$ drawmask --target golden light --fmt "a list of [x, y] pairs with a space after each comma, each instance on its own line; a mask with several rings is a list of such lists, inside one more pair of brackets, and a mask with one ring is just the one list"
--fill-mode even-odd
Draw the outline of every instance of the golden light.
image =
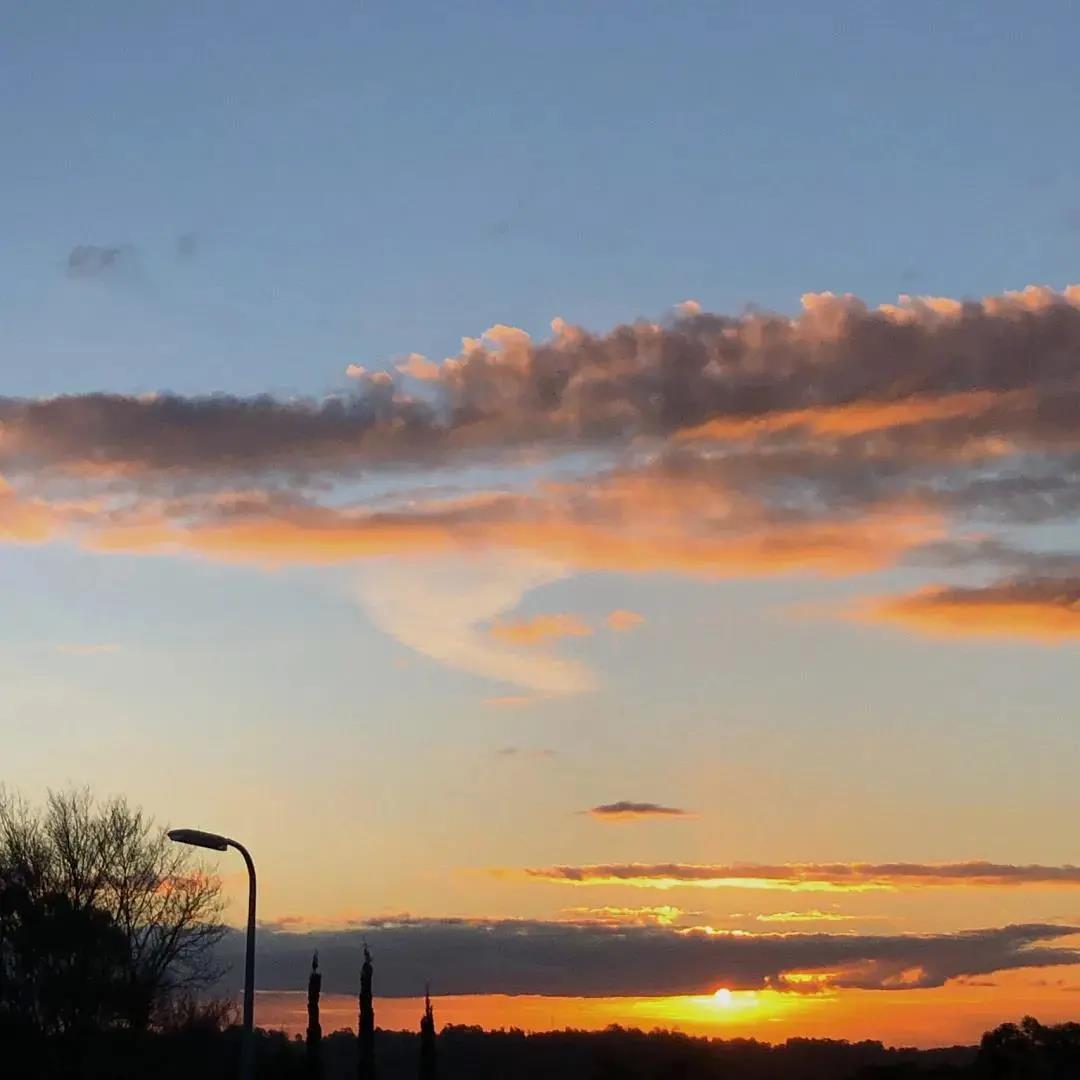
[[722, 1007], [729, 1007], [732, 1003], [732, 991], [726, 988], [721, 988], [716, 990], [713, 996], [716, 1005]]

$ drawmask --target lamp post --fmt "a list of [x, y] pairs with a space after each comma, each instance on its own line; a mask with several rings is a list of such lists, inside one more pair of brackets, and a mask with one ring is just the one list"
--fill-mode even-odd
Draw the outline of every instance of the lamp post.
[[176, 842], [223, 852], [230, 846], [240, 852], [247, 866], [249, 882], [247, 927], [246, 938], [241, 1075], [242, 1080], [252, 1080], [255, 1074], [254, 1037], [253, 1015], [254, 1011], [254, 974], [255, 952], [256, 876], [254, 865], [249, 852], [241, 843], [221, 835], [193, 829], [175, 829], [168, 832], [168, 837]]

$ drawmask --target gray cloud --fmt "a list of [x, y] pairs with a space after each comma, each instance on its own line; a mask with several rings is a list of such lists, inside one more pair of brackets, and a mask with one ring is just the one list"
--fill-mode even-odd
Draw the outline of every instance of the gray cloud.
[[[108, 462], [151, 469], [349, 472], [365, 465], [468, 450], [545, 445], [624, 445], [633, 438], [695, 432], [697, 438], [780, 450], [809, 442], [842, 442], [852, 461], [902, 461], [907, 466], [974, 451], [989, 440], [1009, 439], [1030, 449], [1080, 449], [1075, 420], [1080, 403], [1080, 288], [1064, 297], [1044, 290], [956, 306], [915, 304], [872, 311], [852, 298], [812, 297], [801, 317], [685, 313], [664, 325], [637, 321], [598, 336], [558, 323], [550, 341], [533, 342], [520, 331], [496, 326], [480, 339], [467, 339], [460, 354], [441, 365], [424, 404], [396, 392], [386, 375], [367, 376], [351, 396], [319, 402], [253, 398], [163, 396], [151, 399], [99, 394], [0, 405], [9, 460], [49, 465]], [[115, 266], [127, 249], [81, 246], [68, 262], [81, 273], [97, 273]]]
[[128, 244], [107, 246], [87, 244], [75, 246], [69, 253], [67, 260], [67, 272], [69, 276], [79, 278], [88, 278], [104, 276], [123, 269], [132, 264], [136, 256], [135, 248]]
[[[306, 934], [265, 931], [260, 935], [257, 967], [259, 987], [268, 990], [296, 989], [303, 984], [313, 947], [319, 949], [325, 992], [355, 992], [364, 941], [369, 943], [375, 958], [377, 994], [389, 997], [416, 996], [428, 980], [440, 995], [489, 993], [600, 996], [708, 993], [717, 988], [814, 990], [822, 986], [891, 990], [938, 986], [953, 977], [985, 975], [1006, 969], [1077, 963], [1080, 955], [1075, 949], [1052, 943], [1080, 932], [1080, 927], [1039, 924], [929, 935], [768, 934], [754, 935], [665, 927], [455, 919], [373, 920], [356, 929]], [[232, 963], [232, 985], [242, 970], [242, 938], [236, 932], [223, 945], [223, 957]], [[785, 983], [785, 975], [808, 972], [828, 973], [823, 984]]]
[[650, 802], [637, 802], [625, 800], [591, 807], [586, 813], [598, 818], [610, 820], [655, 817], [686, 817], [693, 816], [690, 812], [682, 808], [672, 807]]
[[276, 471], [286, 474], [344, 470], [350, 462], [369, 463], [385, 456], [389, 448], [374, 445], [380, 438], [407, 443], [409, 452], [418, 457], [435, 436], [431, 412], [425, 406], [396, 402], [389, 382], [369, 380], [365, 393], [318, 402], [301, 400], [281, 401], [268, 396], [243, 399], [226, 395], [186, 398], [173, 395], [134, 397], [103, 393], [60, 397], [37, 401], [0, 400], [0, 422], [6, 435], [0, 455], [0, 466], [14, 472], [44, 468], [119, 468], [168, 474], [174, 471], [239, 476]]

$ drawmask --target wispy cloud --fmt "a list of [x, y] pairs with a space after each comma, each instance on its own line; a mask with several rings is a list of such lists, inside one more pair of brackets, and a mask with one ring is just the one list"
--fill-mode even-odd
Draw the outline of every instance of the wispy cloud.
[[643, 624], [645, 620], [644, 616], [637, 612], [624, 609], [617, 609], [608, 614], [605, 620], [607, 627], [616, 632], [624, 632], [632, 630]]
[[509, 618], [496, 620], [490, 628], [489, 633], [498, 640], [512, 645], [539, 646], [565, 638], [574, 637], [584, 637], [592, 634], [591, 628], [578, 616], [566, 613], [540, 614], [529, 618], [517, 619]]
[[576, 923], [597, 923], [602, 925], [663, 926], [673, 925], [685, 916], [692, 914], [670, 905], [633, 907], [602, 906], [598, 907], [574, 907], [562, 909], [560, 915], [568, 921]]
[[70, 655], [83, 656], [91, 656], [118, 653], [122, 647], [116, 643], [59, 643], [53, 647], [57, 652]]
[[824, 911], [817, 908], [805, 911], [789, 911], [755, 914], [753, 920], [762, 923], [790, 923], [872, 921], [883, 921], [885, 916], [848, 914], [832, 911]]
[[490, 555], [429, 560], [383, 560], [357, 578], [357, 596], [376, 625], [405, 645], [449, 667], [549, 694], [580, 693], [596, 685], [589, 670], [578, 662], [546, 653], [514, 647], [492, 638], [483, 625], [515, 607], [527, 592], [559, 580], [566, 572], [559, 564], [535, 558]]
[[509, 758], [543, 760], [550, 760], [560, 755], [558, 751], [550, 748], [537, 748], [513, 746], [504, 746], [495, 751], [496, 756], [504, 759]]
[[1080, 867], [1070, 865], [1054, 866], [1002, 864], [979, 861], [952, 863], [868, 863], [730, 864], [634, 863], [528, 868], [520, 871], [494, 870], [495, 875], [521, 876], [528, 880], [575, 885], [619, 885], [643, 888], [670, 889], [679, 887], [724, 888], [820, 892], [855, 892], [912, 888], [1009, 888], [1025, 886], [1080, 888]]
[[67, 271], [69, 276], [77, 278], [89, 278], [100, 277], [115, 273], [133, 265], [136, 258], [136, 249], [130, 244], [105, 245], [83, 244], [71, 248], [67, 260]]

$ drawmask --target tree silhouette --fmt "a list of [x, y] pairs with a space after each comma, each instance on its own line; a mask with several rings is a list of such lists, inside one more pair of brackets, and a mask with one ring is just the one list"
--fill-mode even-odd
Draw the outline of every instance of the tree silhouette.
[[222, 936], [220, 885], [195, 863], [189, 849], [171, 843], [143, 812], [119, 798], [96, 804], [88, 791], [50, 792], [43, 810], [35, 812], [25, 803], [0, 790], [0, 868], [6, 876], [16, 875], [32, 904], [51, 904], [59, 912], [62, 897], [68, 920], [77, 919], [103, 927], [106, 921], [124, 945], [109, 950], [108, 956], [117, 963], [124, 982], [122, 1001], [125, 1024], [140, 1031], [148, 1028], [155, 1010], [173, 993], [195, 991], [212, 983], [220, 973], [213, 961], [213, 950]]
[[372, 988], [373, 968], [370, 951], [365, 943], [364, 948], [364, 960], [361, 970], [361, 984], [359, 998], [358, 1053], [358, 1080], [375, 1080], [376, 1074], [374, 1048], [374, 1035], [375, 1027]]
[[425, 987], [425, 1011], [420, 1023], [420, 1041], [419, 1074], [420, 1080], [436, 1080], [437, 1073], [436, 1040], [435, 1022], [430, 997], [430, 988]]
[[322, 1031], [320, 1023], [320, 1000], [322, 977], [318, 970], [318, 952], [314, 951], [312, 962], [312, 967], [308, 982], [308, 1024], [306, 1034], [306, 1059], [308, 1076], [316, 1080], [322, 1077], [322, 1066], [321, 1051]]
[[1006, 1023], [984, 1034], [981, 1041], [977, 1064], [980, 1075], [998, 1078], [1010, 1078], [1071, 1077], [1080, 1076], [1080, 1024], [1043, 1025], [1028, 1015], [1018, 1024]]
[[40, 895], [27, 886], [24, 871], [8, 866], [0, 874], [0, 1051], [8, 1061], [23, 1062], [24, 1075], [63, 1075], [79, 1071], [93, 1043], [122, 1024], [129, 1007], [125, 970], [126, 948], [124, 937], [107, 914], [91, 909], [74, 907], [67, 896], [54, 893]]

